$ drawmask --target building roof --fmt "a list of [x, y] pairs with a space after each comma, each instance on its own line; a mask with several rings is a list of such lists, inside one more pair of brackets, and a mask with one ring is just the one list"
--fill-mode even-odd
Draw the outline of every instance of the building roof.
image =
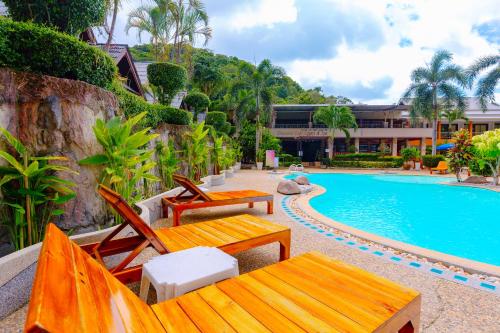
[[[401, 111], [405, 110], [409, 107], [405, 105], [379, 105], [357, 104], [342, 104], [338, 106], [346, 106], [350, 108], [354, 112], [374, 112], [397, 111]], [[318, 107], [329, 106], [329, 104], [279, 104], [277, 105], [273, 105], [273, 109], [276, 111], [287, 112], [304, 112], [315, 111]]]
[[134, 62], [135, 66], [137, 70], [138, 75], [140, 79], [143, 84], [148, 84], [147, 71], [147, 66], [153, 62], [147, 62], [143, 61], [145, 62]]

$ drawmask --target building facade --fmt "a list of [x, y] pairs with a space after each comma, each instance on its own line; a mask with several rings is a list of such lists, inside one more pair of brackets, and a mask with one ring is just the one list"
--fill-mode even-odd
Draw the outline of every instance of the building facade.
[[[282, 141], [283, 151], [289, 154], [301, 157], [303, 161], [308, 162], [318, 161], [327, 156], [330, 150], [336, 153], [357, 152], [378, 152], [382, 150], [390, 150], [393, 156], [397, 156], [403, 147], [412, 146], [418, 147], [424, 155], [427, 147], [431, 145], [432, 139], [432, 125], [425, 121], [412, 122], [409, 113], [409, 106], [404, 104], [394, 105], [377, 105], [355, 104], [349, 105], [356, 118], [358, 129], [350, 129], [350, 142], [346, 142], [345, 133], [336, 130], [334, 146], [328, 141], [328, 130], [325, 125], [314, 123], [313, 118], [314, 113], [319, 107], [328, 105], [274, 105], [271, 132]], [[482, 111], [476, 98], [469, 98], [466, 114], [467, 120], [458, 120], [449, 124], [445, 118], [438, 123], [438, 144], [449, 142], [454, 131], [466, 127], [475, 135], [500, 127], [500, 104], [489, 104], [486, 112]]]

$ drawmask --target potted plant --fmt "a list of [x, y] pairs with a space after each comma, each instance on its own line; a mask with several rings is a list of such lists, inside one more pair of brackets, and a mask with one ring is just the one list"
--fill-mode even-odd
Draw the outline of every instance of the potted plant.
[[224, 169], [226, 178], [230, 178], [234, 176], [234, 167], [233, 169], [234, 161], [234, 152], [232, 148], [230, 147], [226, 147], [223, 154], [223, 163], [225, 170]]
[[241, 169], [241, 162], [243, 154], [242, 151], [241, 145], [237, 141], [233, 140], [232, 143], [232, 147], [234, 155], [234, 162], [235, 160], [234, 166], [234, 170], [236, 171]]
[[419, 152], [417, 148], [413, 147], [407, 147], [402, 149], [401, 150], [401, 158], [402, 156], [404, 162], [403, 167], [404, 170], [408, 170], [411, 169], [411, 161], [415, 161], [419, 156]]
[[213, 174], [211, 177], [211, 185], [213, 186], [224, 185], [225, 173], [220, 171], [224, 166], [223, 138], [222, 136], [218, 137], [215, 131], [212, 129], [211, 134], [213, 142], [213, 146], [211, 150], [211, 160], [213, 164]]
[[265, 154], [265, 151], [261, 149], [257, 151], [256, 158], [257, 169], [260, 170], [264, 169], [263, 168], [263, 162]]

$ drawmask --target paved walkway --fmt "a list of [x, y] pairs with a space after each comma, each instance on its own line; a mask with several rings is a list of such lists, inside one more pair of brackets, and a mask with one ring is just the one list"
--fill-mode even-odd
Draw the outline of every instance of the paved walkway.
[[[324, 237], [289, 219], [287, 215], [282, 211], [278, 203], [282, 201], [283, 196], [275, 192], [279, 179], [263, 171], [244, 171], [237, 172], [234, 178], [227, 179], [225, 185], [210, 189], [216, 191], [250, 188], [275, 193], [275, 214], [266, 216], [265, 204], [256, 204], [254, 209], [249, 209], [244, 206], [236, 207], [222, 207], [212, 208], [183, 215], [183, 222], [197, 222], [215, 218], [245, 213], [254, 214], [284, 225], [290, 226], [292, 230], [292, 256], [312, 250], [316, 250], [390, 279], [420, 291], [423, 295], [422, 318], [422, 328], [424, 332], [500, 332], [500, 298], [494, 295], [431, 276], [406, 267], [400, 266], [347, 247]], [[278, 244], [274, 244], [257, 248], [238, 255], [241, 273], [247, 272], [278, 261]], [[10, 332], [21, 331], [24, 323], [26, 306], [0, 323], [0, 331]], [[166, 221], [167, 225], [172, 222]]]

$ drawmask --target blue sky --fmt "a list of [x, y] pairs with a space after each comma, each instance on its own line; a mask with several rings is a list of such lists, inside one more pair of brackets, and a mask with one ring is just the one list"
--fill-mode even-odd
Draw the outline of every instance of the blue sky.
[[[457, 63], [466, 67], [479, 56], [497, 53], [500, 47], [500, 15], [498, 0], [425, 0], [403, 1], [368, 0], [205, 0], [213, 29], [213, 38], [207, 46], [215, 52], [237, 56], [252, 62], [258, 62], [266, 58], [285, 68], [288, 74], [306, 88], [322, 86], [326, 94], [345, 95], [357, 102], [372, 103], [396, 103], [409, 81], [409, 74], [413, 68], [425, 64], [437, 49], [444, 48], [453, 52]], [[127, 14], [133, 8], [149, 0], [126, 0], [120, 15], [116, 42], [135, 44], [139, 42], [135, 32], [125, 35], [124, 28]], [[149, 41], [146, 36], [142, 42]]]

